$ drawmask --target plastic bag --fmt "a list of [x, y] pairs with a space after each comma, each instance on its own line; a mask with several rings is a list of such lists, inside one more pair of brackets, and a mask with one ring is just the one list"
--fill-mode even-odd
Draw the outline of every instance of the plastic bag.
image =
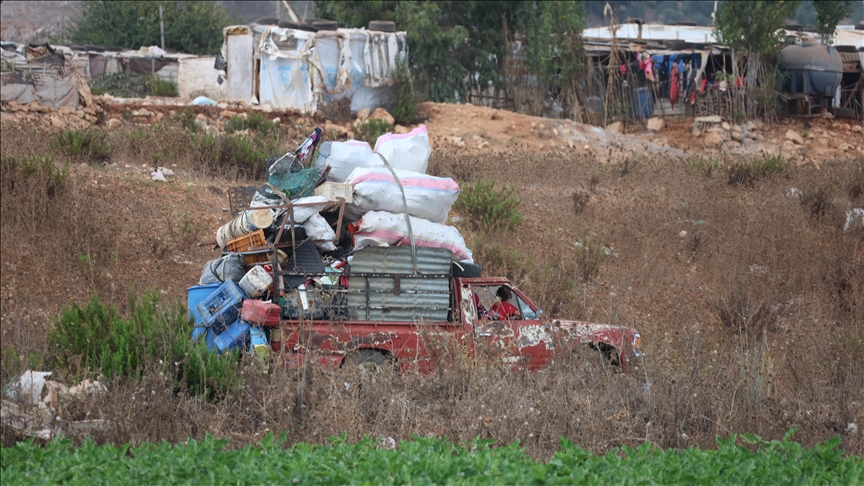
[[[458, 184], [453, 179], [436, 177], [412, 171], [395, 170], [404, 190], [409, 215], [428, 220], [437, 223], [445, 223], [450, 209], [457, 199], [460, 191]], [[354, 187], [353, 202], [349, 207], [352, 213], [362, 214], [371, 211], [386, 211], [394, 213], [404, 213], [405, 209], [400, 188], [389, 169], [383, 168], [356, 168], [346, 181]]]
[[303, 226], [307, 234], [313, 241], [326, 240], [322, 242], [316, 242], [315, 245], [320, 251], [334, 251], [337, 249], [333, 241], [336, 237], [335, 231], [330, 226], [324, 218], [318, 212], [305, 222]]
[[[323, 196], [312, 196], [310, 197], [299, 198], [292, 201], [295, 205], [300, 204], [325, 203], [326, 204], [304, 207], [294, 207], [294, 218], [295, 224], [302, 224], [325, 208], [328, 199]], [[287, 225], [290, 221], [286, 217], [285, 221]]]
[[425, 125], [416, 128], [407, 134], [385, 134], [377, 139], [374, 151], [384, 156], [394, 169], [399, 169], [417, 172], [426, 173], [431, 150], [428, 139], [428, 129]]
[[245, 264], [243, 256], [237, 253], [229, 253], [220, 258], [206, 262], [204, 268], [202, 275], [199, 281], [199, 285], [205, 285], [217, 283], [224, 283], [227, 279], [237, 283], [246, 275]]
[[[381, 246], [385, 244], [393, 246], [409, 246], [411, 243], [404, 214], [397, 214], [381, 211], [372, 211], [365, 214], [357, 224], [353, 237], [355, 245], [355, 250], [368, 246]], [[472, 253], [467, 247], [463, 238], [455, 227], [445, 225], [414, 217], [409, 217], [414, 237], [415, 246], [424, 247], [446, 248], [452, 252], [454, 261], [466, 261], [473, 264]]]

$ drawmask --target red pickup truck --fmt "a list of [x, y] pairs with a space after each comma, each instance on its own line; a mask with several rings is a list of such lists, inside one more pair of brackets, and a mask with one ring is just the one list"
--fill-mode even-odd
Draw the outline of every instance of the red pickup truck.
[[[390, 248], [367, 248], [357, 252], [349, 268], [342, 274], [329, 274], [339, 285], [331, 285], [329, 311], [314, 313], [314, 303], [327, 300], [325, 291], [312, 298], [313, 290], [291, 290], [296, 295], [302, 293], [303, 310], [280, 321], [279, 326], [270, 332], [271, 350], [292, 367], [299, 367], [308, 362], [326, 367], [357, 365], [380, 367], [392, 364], [404, 369], [428, 371], [435, 366], [435, 357], [441, 343], [465, 346], [470, 357], [478, 358], [480, 350], [494, 350], [494, 356], [517, 369], [535, 370], [548, 366], [555, 358], [569, 354], [576, 346], [587, 346], [597, 351], [621, 373], [632, 369], [634, 358], [641, 356], [639, 332], [627, 327], [557, 319], [545, 319], [540, 309], [520, 289], [504, 278], [464, 278], [453, 275], [449, 251], [431, 248], [416, 248], [413, 256], [408, 247]], [[496, 305], [496, 295], [501, 287], [511, 289], [512, 297], [509, 302], [522, 316], [506, 318], [489, 311]]]

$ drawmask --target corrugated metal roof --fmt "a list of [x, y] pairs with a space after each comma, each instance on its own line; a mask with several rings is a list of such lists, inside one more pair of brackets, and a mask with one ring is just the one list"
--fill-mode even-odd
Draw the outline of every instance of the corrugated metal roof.
[[[438, 278], [406, 277], [401, 278], [399, 295], [394, 294], [395, 279], [391, 277], [376, 277], [350, 276], [349, 281], [347, 299], [349, 319], [354, 320], [428, 322], [447, 322], [450, 304], [450, 279], [445, 277]], [[368, 293], [366, 284], [368, 279]]]
[[[407, 247], [366, 247], [356, 252], [350, 266], [351, 273], [379, 273], [412, 275], [413, 271], [411, 248]], [[452, 254], [449, 250], [440, 248], [416, 247], [417, 269], [420, 275], [449, 275], [451, 271]]]
[[[445, 249], [422, 247], [416, 248], [418, 277], [413, 277], [411, 247], [367, 247], [356, 252], [351, 263], [347, 298], [349, 318], [353, 320], [428, 322], [447, 322], [450, 304], [451, 251]], [[392, 274], [401, 275], [398, 296], [393, 293], [396, 282], [393, 276], [367, 276], [371, 275]]]

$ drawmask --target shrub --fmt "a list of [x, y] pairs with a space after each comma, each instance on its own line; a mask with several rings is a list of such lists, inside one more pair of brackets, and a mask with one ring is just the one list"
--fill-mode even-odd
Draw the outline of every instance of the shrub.
[[515, 190], [513, 186], [505, 184], [501, 189], [496, 191], [494, 187], [495, 182], [479, 180], [477, 183], [464, 186], [455, 206], [457, 211], [468, 216], [476, 229], [484, 228], [494, 230], [506, 230], [514, 228], [521, 222], [522, 216], [519, 210], [520, 199], [514, 195]]
[[176, 81], [163, 79], [153, 76], [150, 81], [150, 87], [149, 91], [151, 95], [166, 97], [177, 97], [179, 93]]
[[75, 157], [86, 157], [88, 162], [104, 162], [109, 158], [110, 152], [110, 147], [103, 132], [93, 129], [75, 130], [64, 130], [58, 137], [58, 142], [62, 150], [68, 155]]
[[28, 155], [21, 158], [10, 157], [2, 160], [2, 171], [4, 183], [9, 189], [14, 189], [15, 183], [26, 179], [30, 180], [39, 179], [45, 189], [45, 194], [50, 197], [54, 196], [64, 185], [68, 175], [68, 168], [65, 164], [61, 166], [55, 165], [52, 157], [48, 156], [41, 157], [32, 155]]
[[279, 152], [279, 140], [275, 137], [258, 137], [253, 140], [241, 134], [235, 133], [230, 135], [216, 136], [200, 132], [194, 134], [190, 137], [193, 156], [196, 162], [206, 173], [221, 177], [235, 178], [239, 177], [260, 179], [266, 175], [266, 160]]
[[812, 217], [816, 218], [820, 218], [828, 214], [830, 210], [833, 206], [831, 202], [833, 191], [830, 186], [823, 186], [806, 190], [801, 199], [801, 204], [806, 207]]
[[74, 301], [60, 314], [48, 336], [47, 363], [52, 368], [79, 378], [101, 374], [108, 380], [129, 378], [140, 379], [146, 369], [164, 369], [175, 381], [175, 385], [188, 388], [192, 393], [213, 395], [229, 391], [236, 383], [235, 365], [233, 361], [208, 352], [202, 343], [195, 344], [190, 339], [193, 323], [186, 315], [186, 309], [179, 304], [167, 309], [160, 304], [158, 292], [151, 290], [139, 299], [130, 298], [130, 317], [123, 320], [115, 306], [103, 304], [95, 293], [85, 307], [79, 307]]
[[701, 156], [697, 159], [690, 159], [686, 161], [686, 167], [689, 169], [693, 169], [701, 171], [706, 177], [710, 177], [715, 169], [719, 168], [719, 160], [717, 159], [710, 160], [705, 158], [704, 156]]
[[194, 111], [191, 107], [184, 107], [180, 112], [175, 115], [175, 119], [177, 123], [185, 129], [193, 133], [197, 132], [200, 127], [196, 122], [196, 115]]
[[598, 276], [600, 269], [605, 261], [606, 257], [606, 249], [602, 242], [602, 238], [588, 236], [587, 230], [583, 229], [582, 239], [576, 245], [576, 258], [578, 265], [580, 278], [584, 281], [588, 281]]
[[356, 140], [365, 141], [371, 145], [374, 146], [378, 138], [385, 133], [392, 132], [394, 128], [393, 125], [383, 120], [376, 118], [375, 119], [369, 118], [363, 122], [352, 126]]
[[860, 163], [852, 169], [851, 177], [846, 189], [848, 195], [851, 200], [855, 201], [863, 195], [864, 195], [864, 163]]
[[396, 123], [402, 125], [407, 125], [412, 122], [417, 113], [416, 99], [413, 93], [411, 75], [406, 65], [400, 63], [395, 71], [394, 76], [394, 85], [395, 99], [393, 112], [392, 114]]
[[247, 129], [260, 135], [267, 136], [275, 135], [278, 131], [279, 127], [276, 123], [266, 119], [261, 113], [255, 112], [250, 112], [246, 118], [238, 116], [232, 116], [226, 125], [225, 130], [226, 133], [232, 133], [245, 130]]
[[730, 167], [728, 174], [728, 183], [731, 185], [752, 185], [757, 178], [769, 178], [774, 175], [778, 175], [784, 172], [789, 166], [789, 162], [784, 158], [782, 154], [772, 155], [763, 154], [762, 159], [755, 159], [745, 163], [736, 164]]

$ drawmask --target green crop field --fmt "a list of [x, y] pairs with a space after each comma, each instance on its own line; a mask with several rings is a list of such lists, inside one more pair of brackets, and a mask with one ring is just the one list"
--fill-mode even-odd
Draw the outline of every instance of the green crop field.
[[559, 451], [548, 461], [534, 461], [523, 452], [518, 443], [493, 449], [490, 441], [477, 440], [464, 446], [454, 444], [445, 439], [416, 437], [411, 441], [402, 441], [393, 449], [383, 448], [378, 441], [366, 439], [357, 443], [348, 443], [345, 436], [332, 438], [327, 446], [297, 444], [283, 448], [284, 434], [278, 439], [268, 435], [259, 445], [236, 450], [226, 449], [227, 441], [208, 437], [201, 442], [191, 441], [185, 444], [147, 444], [137, 447], [98, 446], [88, 440], [77, 448], [67, 441], [55, 441], [43, 447], [28, 442], [2, 449], [2, 476], [4, 484], [192, 484], [574, 484], [857, 484], [862, 478], [864, 466], [860, 457], [847, 457], [838, 449], [839, 437], [807, 449], [790, 440], [768, 442], [750, 434], [718, 440], [717, 450], [662, 450], [646, 444], [636, 449], [624, 447], [599, 456], [576, 446], [562, 438]]

